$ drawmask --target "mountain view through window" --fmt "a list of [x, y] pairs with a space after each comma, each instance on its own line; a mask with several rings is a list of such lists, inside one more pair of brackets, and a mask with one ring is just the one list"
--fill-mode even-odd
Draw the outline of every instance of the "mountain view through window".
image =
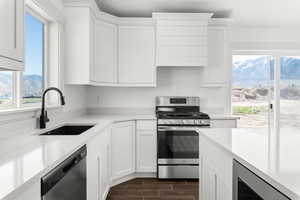
[[275, 101], [279, 105], [280, 121], [280, 127], [300, 127], [296, 120], [300, 118], [300, 111], [298, 112], [300, 104], [300, 57], [290, 56], [281, 56], [279, 61], [280, 63], [280, 77], [278, 81], [280, 86], [278, 89], [280, 95], [279, 99], [275, 99], [274, 94], [275, 77], [274, 56], [243, 56], [238, 55], [233, 56], [232, 77], [232, 114], [241, 118], [238, 121], [238, 127], [267, 127], [273, 123], [274, 117], [273, 112], [270, 108], [270, 104], [274, 105]]
[[13, 72], [4, 71], [0, 71], [0, 107], [11, 105], [13, 101]]
[[26, 12], [26, 36], [25, 59], [25, 70], [23, 73], [23, 82], [22, 86], [23, 92], [22, 91], [23, 97], [23, 103], [31, 103], [40, 102], [44, 86], [44, 77], [43, 79], [44, 71], [44, 23], [30, 14]]

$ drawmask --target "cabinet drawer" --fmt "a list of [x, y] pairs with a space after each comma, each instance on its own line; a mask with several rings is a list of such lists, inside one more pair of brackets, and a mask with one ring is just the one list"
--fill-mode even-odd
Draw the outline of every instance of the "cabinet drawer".
[[137, 130], [156, 130], [156, 120], [138, 120], [137, 123]]

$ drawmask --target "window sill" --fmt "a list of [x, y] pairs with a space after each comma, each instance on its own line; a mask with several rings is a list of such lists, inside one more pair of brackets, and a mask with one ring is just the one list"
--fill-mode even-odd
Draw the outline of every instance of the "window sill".
[[[32, 107], [23, 107], [17, 108], [1, 109], [0, 111], [0, 115], [13, 114], [28, 112], [33, 112], [38, 111], [42, 108], [39, 106], [36, 106]], [[54, 105], [56, 106], [46, 106], [47, 111], [48, 110], [56, 109], [60, 109], [64, 106], [58, 105]]]

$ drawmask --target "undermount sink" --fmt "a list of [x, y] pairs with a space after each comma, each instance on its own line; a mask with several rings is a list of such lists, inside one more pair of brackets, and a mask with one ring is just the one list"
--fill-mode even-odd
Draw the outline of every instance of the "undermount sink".
[[92, 125], [66, 125], [61, 127], [60, 127], [46, 132], [39, 135], [42, 135], [40, 136], [55, 135], [79, 135], [91, 128], [94, 126]]

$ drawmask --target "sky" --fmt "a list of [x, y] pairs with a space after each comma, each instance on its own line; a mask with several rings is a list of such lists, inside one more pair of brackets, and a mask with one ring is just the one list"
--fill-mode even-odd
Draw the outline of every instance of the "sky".
[[26, 50], [25, 51], [25, 70], [24, 74], [26, 75], [30, 75], [34, 74], [38, 75], [42, 75], [43, 71], [42, 69], [43, 63], [43, 39], [44, 35], [43, 31], [44, 27], [43, 23], [28, 13], [26, 13], [26, 23], [25, 46]]
[[254, 60], [261, 57], [266, 57], [263, 55], [233, 55], [233, 63], [237, 61], [241, 61], [242, 62], [248, 60]]

